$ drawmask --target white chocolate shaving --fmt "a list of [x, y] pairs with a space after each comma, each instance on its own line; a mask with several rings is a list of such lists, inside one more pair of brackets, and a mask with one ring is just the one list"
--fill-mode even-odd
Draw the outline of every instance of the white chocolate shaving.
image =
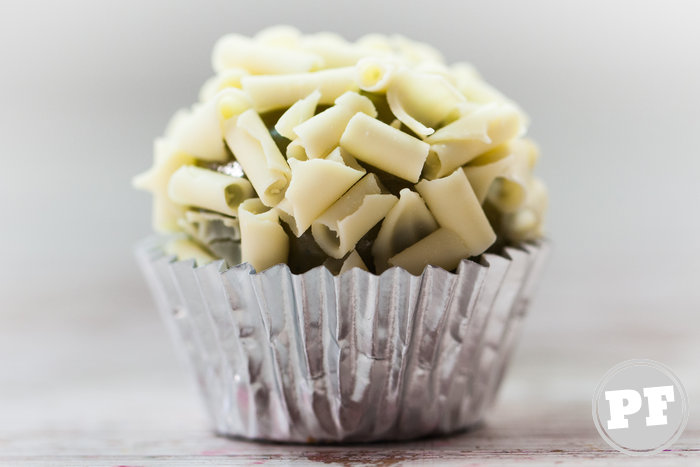
[[522, 130], [522, 120], [514, 107], [493, 104], [486, 106], [464, 116], [442, 128], [425, 140], [431, 144], [431, 153], [427, 161], [423, 176], [429, 179], [443, 177], [483, 153], [517, 136]]
[[288, 144], [286, 148], [286, 155], [287, 159], [291, 158], [304, 161], [309, 159], [304, 147], [299, 139], [295, 139]]
[[226, 125], [226, 121], [241, 114], [252, 107], [252, 102], [248, 96], [242, 91], [236, 88], [231, 88], [223, 90], [217, 101], [218, 107], [218, 112], [222, 130], [222, 132]]
[[186, 211], [186, 207], [173, 203], [166, 195], [159, 195], [154, 193], [152, 207], [152, 226], [155, 231], [161, 233], [173, 233], [179, 231], [179, 222], [184, 216]]
[[282, 136], [290, 140], [294, 140], [298, 136], [294, 131], [294, 127], [304, 122], [313, 116], [317, 105], [321, 95], [318, 90], [314, 90], [313, 92], [303, 99], [296, 102], [288, 109], [284, 112], [275, 125], [275, 130]]
[[159, 139], [154, 142], [154, 165], [147, 171], [133, 178], [132, 185], [136, 188], [149, 191], [154, 195], [153, 208], [153, 226], [155, 231], [165, 233], [178, 231], [177, 221], [184, 213], [184, 209], [170, 201], [167, 194], [169, 179], [182, 165], [194, 164], [195, 160], [192, 156], [177, 149], [169, 140]]
[[443, 63], [444, 59], [441, 53], [436, 49], [428, 44], [412, 40], [400, 35], [394, 35], [389, 38], [389, 41], [393, 49], [399, 53], [403, 58], [413, 64], [418, 64], [428, 62]]
[[178, 204], [202, 208], [232, 216], [236, 216], [239, 205], [246, 199], [253, 197], [255, 193], [252, 186], [248, 180], [238, 177], [234, 177], [218, 172], [194, 166], [189, 165], [180, 167], [170, 178], [168, 186], [168, 195], [170, 200]]
[[483, 104], [493, 102], [497, 102], [501, 103], [510, 101], [504, 95], [491, 86], [484, 82], [472, 65], [464, 62], [459, 62], [452, 65], [450, 71], [455, 80], [455, 85], [470, 101]]
[[356, 74], [356, 79], [360, 89], [365, 91], [378, 93], [386, 91], [398, 66], [396, 60], [384, 59], [377, 57], [365, 57], [358, 61], [355, 66]]
[[132, 184], [135, 188], [149, 191], [155, 194], [167, 196], [167, 187], [170, 176], [181, 166], [195, 163], [194, 157], [178, 149], [167, 139], [160, 138], [155, 140], [153, 152], [154, 163], [152, 167], [146, 171], [136, 176], [132, 180]]
[[340, 139], [340, 146], [359, 160], [404, 179], [414, 183], [418, 180], [429, 151], [428, 144], [367, 115], [362, 113], [357, 113], [350, 120]]
[[[498, 177], [511, 171], [511, 168], [514, 162], [514, 157], [511, 153], [507, 153], [502, 157], [485, 164], [469, 165], [462, 167], [480, 203], [483, 203], [494, 180]], [[503, 151], [501, 147], [493, 151]]]
[[502, 224], [510, 239], [517, 241], [522, 241], [535, 239], [544, 235], [543, 228], [545, 213], [547, 209], [548, 199], [547, 190], [544, 184], [539, 179], [532, 177], [529, 182], [527, 189], [527, 195], [522, 207], [513, 213], [505, 215]]
[[364, 173], [367, 171], [357, 162], [357, 160], [353, 157], [346, 151], [339, 147], [337, 147], [324, 159], [331, 160], [344, 164], [349, 167]]
[[276, 109], [286, 108], [318, 89], [321, 94], [318, 104], [331, 104], [340, 96], [347, 91], [354, 91], [359, 90], [355, 81], [355, 74], [354, 67], [346, 67], [307, 73], [276, 75], [248, 76], [241, 78], [243, 89], [250, 97], [257, 112], [264, 112]]
[[434, 133], [434, 128], [449, 116], [457, 111], [459, 104], [466, 101], [463, 95], [442, 76], [437, 74], [404, 71], [394, 76], [387, 90], [387, 102], [393, 114], [404, 124], [419, 136], [427, 136]]
[[526, 196], [526, 188], [524, 182], [517, 182], [504, 177], [498, 177], [493, 182], [487, 194], [489, 201], [500, 211], [504, 213], [511, 213], [516, 211], [521, 207], [525, 200]]
[[449, 71], [455, 85], [469, 101], [477, 104], [500, 103], [510, 105], [517, 109], [525, 126], [529, 123], [529, 118], [517, 104], [481, 78], [474, 68], [470, 64], [462, 63], [457, 63], [452, 65]]
[[238, 218], [230, 217], [207, 211], [187, 210], [182, 218], [178, 220], [178, 224], [181, 229], [191, 237], [197, 239], [203, 239], [206, 235], [208, 224], [216, 222], [220, 222], [223, 226], [227, 228], [230, 234], [227, 238], [234, 242], [240, 241], [240, 228]]
[[389, 55], [395, 52], [390, 42], [388, 37], [380, 34], [370, 33], [359, 38], [356, 42], [357, 45], [372, 55]]
[[223, 139], [223, 121], [251, 106], [250, 100], [239, 90], [234, 88], [221, 91], [209, 101], [202, 103], [195, 104], [189, 113], [183, 114], [177, 120], [173, 122], [169, 132], [174, 144], [181, 150], [205, 161], [223, 162], [227, 160], [228, 156]]
[[197, 266], [202, 266], [215, 260], [215, 258], [197, 244], [186, 238], [179, 238], [167, 242], [164, 246], [164, 252], [169, 255], [174, 255], [180, 260], [194, 259]]
[[287, 261], [289, 250], [289, 240], [281, 225], [276, 210], [267, 208], [258, 198], [252, 198], [243, 202], [239, 207], [239, 219], [241, 235], [241, 261], [251, 264], [257, 273], [273, 266]]
[[531, 171], [535, 166], [540, 156], [540, 150], [537, 144], [533, 141], [529, 139], [525, 138], [521, 138], [510, 142], [511, 145], [516, 144], [518, 152], [522, 152], [525, 156], [526, 164]]
[[497, 103], [506, 104], [516, 108], [525, 125], [529, 119], [519, 106], [483, 80], [473, 66], [469, 64], [461, 62], [451, 66], [449, 71], [455, 85], [466, 98], [471, 102], [479, 104]]
[[199, 94], [199, 98], [200, 102], [205, 102], [211, 100], [219, 92], [228, 88], [241, 88], [241, 78], [250, 74], [246, 70], [239, 68], [233, 68], [222, 71], [209, 79], [202, 85]]
[[204, 160], [221, 162], [226, 160], [227, 156], [223, 140], [216, 100], [212, 99], [210, 102], [195, 104], [189, 112], [180, 115], [179, 119], [174, 122], [171, 130], [173, 142], [183, 151]]
[[291, 26], [285, 25], [276, 25], [264, 29], [258, 32], [254, 37], [255, 40], [263, 44], [274, 46], [294, 48], [298, 46], [302, 37], [301, 31]]
[[430, 181], [424, 180], [416, 184], [416, 189], [425, 201], [428, 207], [440, 226], [448, 228], [459, 235], [469, 253], [467, 256], [475, 256], [482, 253], [495, 242], [496, 236], [463, 170], [459, 168], [446, 177]]
[[356, 45], [346, 41], [340, 36], [336, 34], [326, 32], [316, 34], [302, 38], [299, 45], [301, 49], [313, 53], [323, 59], [323, 68], [335, 68], [349, 66], [353, 65], [364, 56], [366, 52]]
[[344, 261], [342, 266], [338, 274], [341, 274], [354, 268], [359, 268], [365, 271], [369, 271], [366, 265], [356, 250], [352, 250], [349, 254]]
[[452, 270], [456, 268], [461, 260], [470, 256], [470, 250], [464, 244], [459, 235], [444, 227], [433, 232], [388, 260], [389, 265], [401, 267], [414, 275], [420, 275], [428, 264], [447, 270]]
[[[401, 123], [405, 125], [418, 136], [423, 137], [428, 136], [434, 133], [434, 129], [426, 126], [406, 112], [396, 93], [387, 93], [387, 102], [393, 114], [397, 117], [391, 124], [391, 126], [398, 129]], [[398, 127], [394, 122], [399, 122]]]
[[326, 254], [334, 258], [341, 258], [354, 248], [358, 241], [385, 216], [398, 200], [395, 196], [388, 194], [382, 194], [377, 177], [373, 174], [368, 174], [358, 182], [320, 216], [314, 222], [311, 228], [312, 234], [316, 242]]
[[292, 231], [297, 237], [301, 236], [322, 213], [336, 201], [356, 182], [362, 177], [364, 173], [334, 161], [322, 159], [313, 159], [306, 161], [299, 161], [295, 159], [289, 159], [292, 172], [292, 177], [284, 199], [277, 207], [281, 219], [287, 223]]
[[218, 72], [232, 68], [243, 68], [254, 74], [276, 74], [305, 72], [319, 69], [324, 62], [318, 55], [301, 50], [265, 44], [237, 34], [228, 34], [219, 39], [215, 45], [212, 55], [212, 63], [214, 70]]
[[329, 154], [339, 143], [342, 134], [351, 118], [357, 113], [361, 112], [375, 118], [377, 113], [373, 104], [369, 99], [354, 92], [346, 92], [335, 101], [335, 105], [312, 117], [294, 128], [294, 132], [299, 138], [304, 147], [309, 158], [322, 158]]
[[505, 104], [489, 104], [478, 107], [473, 111], [466, 114], [442, 128], [426, 139], [431, 144], [460, 140], [474, 140], [493, 145], [499, 144], [517, 136], [523, 129], [523, 122], [520, 114], [515, 107]]
[[189, 117], [191, 110], [187, 108], [180, 108], [172, 115], [167, 124], [162, 139], [169, 140], [174, 140], [177, 133], [180, 127]]
[[232, 118], [226, 131], [226, 142], [243, 169], [258, 195], [264, 204], [268, 206], [275, 206], [282, 198], [291, 178], [291, 174], [289, 166], [277, 147], [261, 118], [254, 110], [250, 109], [241, 114], [236, 118]]
[[526, 194], [533, 148], [530, 142], [522, 140], [513, 140], [490, 151], [480, 156], [463, 168], [479, 200], [482, 204], [487, 197], [501, 212], [514, 212], [523, 204]]
[[448, 81], [451, 85], [455, 85], [456, 81], [454, 77], [451, 73], [449, 68], [443, 63], [434, 62], [430, 61], [418, 63], [413, 67], [414, 71], [425, 73], [436, 74], [441, 76]]
[[372, 252], [377, 274], [381, 273], [389, 267], [388, 259], [438, 229], [438, 225], [419, 194], [406, 188], [401, 190], [399, 199], [386, 216], [372, 246]]
[[368, 268], [356, 250], [352, 250], [345, 258], [339, 259], [329, 257], [323, 262], [323, 266], [327, 268], [333, 275], [340, 275], [354, 268], [359, 268], [368, 272]]

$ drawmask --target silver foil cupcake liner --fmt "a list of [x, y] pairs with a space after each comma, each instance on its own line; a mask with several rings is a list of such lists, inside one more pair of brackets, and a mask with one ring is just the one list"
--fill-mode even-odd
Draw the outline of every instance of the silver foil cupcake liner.
[[193, 261], [178, 261], [162, 252], [162, 238], [147, 240], [137, 248], [137, 256], [177, 348], [183, 351], [193, 370], [216, 431], [221, 435], [288, 442], [352, 442], [407, 439], [462, 430], [480, 421], [496, 395], [546, 255], [547, 243], [524, 244], [517, 248], [506, 248], [501, 255], [483, 254], [478, 263], [463, 259], [455, 273], [428, 266], [420, 277], [395, 267], [378, 276], [357, 268], [335, 277], [324, 266], [294, 275], [286, 265], [278, 265], [258, 274], [247, 264], [227, 268], [222, 260], [195, 269]]

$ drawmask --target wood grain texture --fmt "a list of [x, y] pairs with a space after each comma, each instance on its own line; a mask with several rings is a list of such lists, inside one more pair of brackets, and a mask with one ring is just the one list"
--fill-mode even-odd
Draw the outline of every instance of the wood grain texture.
[[[118, 288], [109, 293], [100, 290], [103, 307], [95, 308], [96, 297], [77, 294], [70, 300], [56, 300], [48, 313], [44, 297], [27, 297], [22, 306], [0, 315], [0, 355], [9, 357], [0, 359], [0, 466], [66, 465], [77, 466], [285, 465], [561, 465], [700, 465], [700, 424], [692, 401], [700, 401], [700, 380], [696, 358], [700, 353], [695, 327], [686, 325], [683, 316], [661, 320], [656, 313], [641, 313], [631, 326], [622, 326], [624, 314], [592, 319], [576, 309], [564, 319], [555, 311], [557, 298], [551, 296], [540, 306], [546, 309], [532, 316], [495, 409], [480, 428], [453, 436], [402, 443], [330, 446], [266, 444], [220, 438], [211, 433], [189, 374], [178, 364], [161, 323], [146, 293], [122, 294]], [[591, 418], [590, 400], [596, 384], [608, 368], [627, 358], [654, 358], [670, 365], [684, 382], [691, 401], [691, 420], [681, 439], [670, 450], [649, 458], [629, 457], [610, 448], [597, 434]]]
[[504, 465], [509, 464], [542, 465], [557, 465], [563, 463], [581, 465], [689, 465], [700, 462], [700, 431], [696, 428], [688, 429], [681, 440], [669, 451], [647, 458], [630, 457], [615, 451], [604, 444], [587, 419], [561, 421], [557, 423], [533, 425], [533, 420], [541, 419], [532, 407], [515, 416], [503, 414], [503, 405], [491, 422], [478, 429], [451, 437], [410, 442], [348, 446], [306, 446], [256, 443], [218, 438], [205, 430], [131, 431], [39, 431], [0, 435], [0, 465], [27, 465], [44, 464], [89, 466], [138, 465], [237, 465], [260, 464], [280, 465], [299, 464], [354, 465], [358, 464], [379, 465], [435, 464], [446, 465]]

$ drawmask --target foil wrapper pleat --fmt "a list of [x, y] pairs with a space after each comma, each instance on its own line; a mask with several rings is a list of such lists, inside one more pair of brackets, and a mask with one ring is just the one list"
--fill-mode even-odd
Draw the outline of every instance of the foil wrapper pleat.
[[148, 240], [138, 247], [137, 256], [178, 350], [182, 352], [193, 370], [216, 431], [221, 435], [290, 442], [353, 442], [407, 439], [462, 430], [480, 421], [493, 402], [518, 335], [546, 254], [547, 243], [530, 243], [495, 254], [483, 254], [478, 262], [463, 259], [455, 273], [428, 266], [420, 277], [395, 267], [378, 276], [357, 268], [335, 277], [324, 266], [294, 275], [286, 265], [279, 265], [257, 274], [248, 264], [227, 268], [221, 260], [198, 268], [193, 261], [178, 261], [162, 252], [162, 238]]

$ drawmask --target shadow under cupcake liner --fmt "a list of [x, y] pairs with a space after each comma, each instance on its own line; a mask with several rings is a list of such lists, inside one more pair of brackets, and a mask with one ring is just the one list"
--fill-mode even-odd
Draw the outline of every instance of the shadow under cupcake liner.
[[221, 435], [286, 442], [354, 442], [407, 439], [462, 430], [478, 423], [494, 401], [546, 255], [547, 244], [543, 242], [504, 248], [502, 254], [483, 254], [477, 262], [463, 259], [455, 273], [428, 266], [421, 276], [413, 276], [401, 268], [392, 268], [378, 276], [356, 268], [337, 277], [321, 266], [302, 274], [292, 274], [287, 265], [278, 265], [258, 274], [247, 264], [227, 268], [222, 260], [195, 269], [193, 260], [179, 261], [163, 252], [163, 237], [146, 240], [136, 248], [138, 258], [177, 349], [182, 351], [194, 372], [215, 429]]

